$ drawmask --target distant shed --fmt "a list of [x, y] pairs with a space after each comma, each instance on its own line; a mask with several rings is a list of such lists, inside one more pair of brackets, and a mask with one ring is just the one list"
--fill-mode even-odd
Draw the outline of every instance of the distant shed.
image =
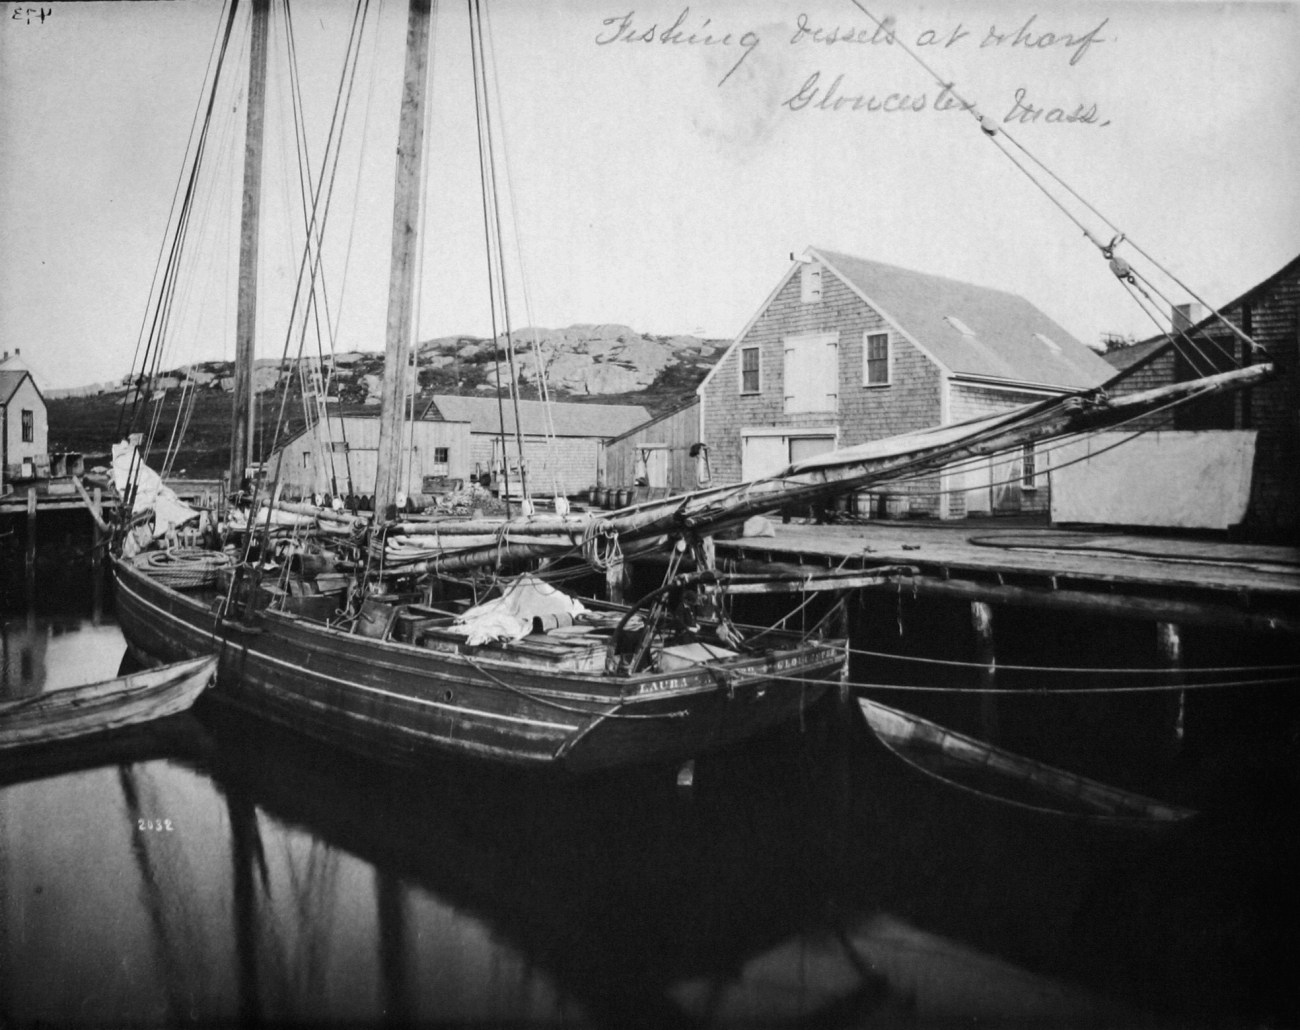
[[[574, 494], [601, 481], [604, 442], [649, 420], [649, 412], [642, 406], [589, 403], [549, 403], [520, 400], [518, 404], [530, 490], [535, 495]], [[515, 432], [514, 404], [507, 399], [499, 407], [497, 398], [439, 395], [432, 398], [423, 418], [465, 421], [470, 424], [470, 472], [476, 476], [499, 473], [502, 454], [502, 416], [504, 412], [505, 453], [509, 460], [512, 493], [517, 491], [518, 453]]]
[[695, 489], [700, 484], [697, 469], [697, 459], [690, 456], [690, 450], [699, 440], [699, 400], [697, 396], [687, 403], [649, 420], [606, 442], [605, 447], [605, 486], [616, 487], [649, 486], [652, 496], [665, 496]]
[[[274, 454], [267, 466], [274, 472], [278, 455], [284, 456], [279, 473], [283, 496], [300, 498], [318, 494], [370, 496], [374, 492], [378, 461], [379, 417], [375, 416], [334, 416], [295, 435]], [[421, 495], [425, 477], [463, 481], [470, 472], [469, 423], [458, 421], [414, 421], [403, 425], [403, 449], [405, 472], [397, 488], [409, 496]]]

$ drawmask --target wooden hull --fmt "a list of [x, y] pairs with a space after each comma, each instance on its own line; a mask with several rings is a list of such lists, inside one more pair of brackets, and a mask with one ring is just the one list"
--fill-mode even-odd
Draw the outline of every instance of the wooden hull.
[[1173, 806], [1023, 757], [913, 715], [861, 697], [858, 704], [877, 737], [893, 753], [929, 777], [993, 801], [1048, 814], [1117, 825], [1157, 827], [1175, 824], [1195, 815], [1194, 810]]
[[172, 665], [93, 684], [59, 690], [0, 704], [0, 754], [90, 737], [177, 714], [190, 708], [199, 695], [214, 679], [216, 658], [201, 656]]
[[[581, 772], [654, 762], [676, 762], [744, 740], [793, 717], [818, 699], [843, 665], [843, 649], [834, 642], [822, 642], [692, 671], [619, 677], [543, 668], [484, 656], [448, 653], [351, 634], [284, 613], [267, 611], [253, 632], [218, 624], [213, 612], [197, 599], [157, 583], [127, 563], [117, 562], [117, 615], [131, 650], [144, 661], [169, 661], [214, 652], [220, 657], [216, 700], [334, 747], [404, 766], [448, 754], [528, 766], [558, 765]], [[763, 674], [818, 681], [792, 684]]]

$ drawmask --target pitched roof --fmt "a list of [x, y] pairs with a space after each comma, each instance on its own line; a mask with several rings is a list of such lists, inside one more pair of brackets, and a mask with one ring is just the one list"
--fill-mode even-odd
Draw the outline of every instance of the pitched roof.
[[7, 404], [24, 380], [29, 377], [29, 372], [25, 369], [0, 369], [0, 404]]
[[[554, 403], [520, 400], [518, 404], [523, 434], [531, 436], [548, 435], [552, 424], [555, 436], [606, 439], [616, 436], [647, 421], [651, 417], [643, 406], [590, 403]], [[500, 411], [497, 398], [450, 395], [438, 395], [433, 397], [425, 418], [470, 422], [470, 433], [496, 434], [501, 432]], [[505, 433], [515, 433], [513, 404], [507, 399], [504, 403]], [[547, 418], [548, 406], [550, 410], [550, 423]]]
[[1103, 359], [1114, 368], [1123, 371], [1141, 362], [1170, 341], [1167, 335], [1162, 336], [1108, 351], [1103, 355]]
[[[1248, 303], [1256, 303], [1270, 290], [1277, 286], [1282, 280], [1300, 275], [1300, 254], [1276, 272], [1247, 290], [1241, 295], [1217, 308], [1218, 313], [1227, 313]], [[1116, 365], [1121, 368], [1127, 368], [1142, 358], [1173, 343], [1170, 333], [1164, 332], [1131, 346], [1112, 353], [1120, 354], [1139, 347], [1150, 347], [1125, 365]], [[1219, 314], [1211, 311], [1186, 330], [1189, 334], [1208, 331], [1221, 325]]]
[[1070, 389], [1082, 389], [1099, 385], [1113, 376], [1111, 365], [1022, 297], [1010, 293], [838, 253], [810, 248], [828, 267], [952, 373]]

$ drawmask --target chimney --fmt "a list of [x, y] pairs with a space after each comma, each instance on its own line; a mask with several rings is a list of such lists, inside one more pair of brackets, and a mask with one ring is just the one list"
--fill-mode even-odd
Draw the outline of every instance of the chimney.
[[1203, 305], [1197, 302], [1191, 302], [1174, 306], [1172, 310], [1172, 329], [1174, 333], [1184, 332], [1201, 321], [1207, 313]]

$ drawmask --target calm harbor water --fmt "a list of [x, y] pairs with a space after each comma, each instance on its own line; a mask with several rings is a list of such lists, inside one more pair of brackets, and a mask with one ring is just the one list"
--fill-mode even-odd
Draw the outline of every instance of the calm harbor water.
[[[878, 747], [862, 725], [831, 704], [785, 734], [697, 765], [695, 788], [683, 794], [667, 770], [589, 782], [546, 781], [452, 764], [418, 777], [367, 766], [205, 710], [32, 766], [4, 767], [0, 798], [0, 1025], [164, 1026], [245, 1022], [444, 1023], [599, 1026], [1295, 1025], [1294, 797], [1209, 812], [1172, 837], [1132, 838], [998, 808], [922, 780]], [[125, 648], [109, 610], [94, 620], [88, 596], [52, 613], [6, 615], [0, 628], [1, 698], [115, 676]]]

